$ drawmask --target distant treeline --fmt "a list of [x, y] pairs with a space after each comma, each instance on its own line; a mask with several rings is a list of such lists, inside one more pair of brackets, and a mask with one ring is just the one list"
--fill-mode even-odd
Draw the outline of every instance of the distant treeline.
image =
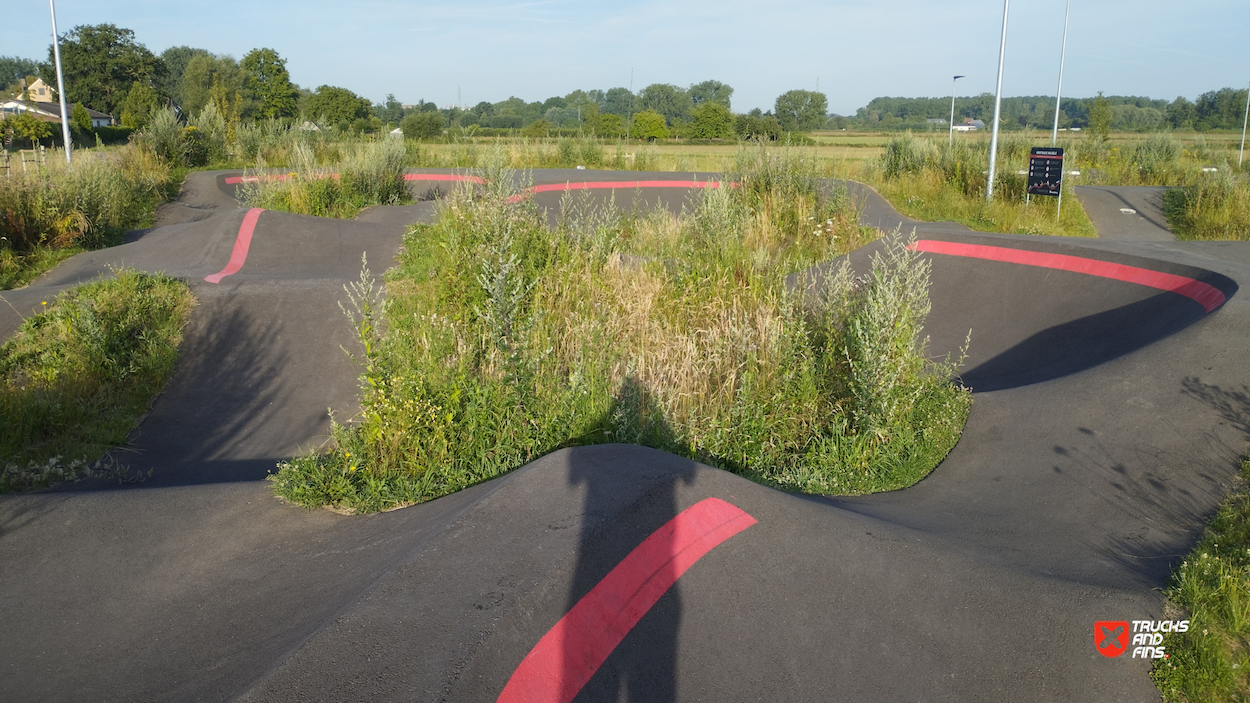
[[[1201, 131], [1241, 129], [1245, 112], [1247, 89], [1224, 88], [1202, 94], [1195, 102], [1180, 96], [1172, 101], [1133, 96], [1106, 96], [1112, 110], [1111, 130], [1148, 132], [1168, 129]], [[951, 107], [951, 97], [923, 98], [878, 97], [874, 99], [852, 116], [830, 118], [831, 126], [841, 128], [890, 129], [946, 129]], [[1000, 112], [1003, 128], [1050, 128], [1054, 118], [1054, 96], [1028, 96], [1003, 98]], [[974, 97], [958, 97], [955, 102], [955, 124], [967, 119], [979, 119], [988, 124], [993, 118], [994, 94], [985, 93]], [[1088, 129], [1093, 98], [1063, 98], [1060, 103], [1059, 127]], [[928, 120], [943, 120], [939, 125]]]

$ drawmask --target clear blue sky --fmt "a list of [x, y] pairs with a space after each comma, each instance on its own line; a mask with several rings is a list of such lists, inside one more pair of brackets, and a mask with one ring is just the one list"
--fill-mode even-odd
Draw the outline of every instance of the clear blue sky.
[[[962, 74], [960, 96], [994, 91], [1003, 4], [1002, 0], [776, 0], [772, 2], [657, 0], [591, 3], [564, 0], [336, 3], [323, 0], [255, 2], [173, 3], [148, 0], [57, 1], [58, 29], [108, 22], [130, 29], [154, 53], [183, 44], [238, 58], [254, 47], [272, 47], [286, 58], [293, 81], [310, 89], [322, 84], [344, 86], [376, 102], [390, 92], [407, 104], [422, 98], [445, 106], [456, 102], [458, 88], [466, 105], [518, 96], [530, 102], [583, 89], [629, 86], [632, 66], [635, 91], [651, 83], [690, 84], [713, 78], [734, 86], [733, 109], [771, 108], [776, 95], [794, 88], [819, 89], [829, 96], [830, 110], [847, 115], [875, 96], [948, 96], [953, 74]], [[1171, 99], [1250, 82], [1250, 3], [1246, 0], [1073, 0], [1064, 95], [1084, 98], [1097, 92]], [[1011, 4], [1004, 95], [1054, 94], [1063, 26], [1064, 0], [1016, 0]], [[0, 54], [43, 59], [51, 39], [48, 4], [31, 0], [9, 0], [6, 7]]]

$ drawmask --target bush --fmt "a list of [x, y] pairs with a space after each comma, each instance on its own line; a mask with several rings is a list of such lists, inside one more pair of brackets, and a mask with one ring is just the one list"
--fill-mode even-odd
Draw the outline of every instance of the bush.
[[734, 117], [727, 106], [715, 101], [705, 101], [693, 109], [692, 116], [692, 122], [687, 131], [687, 137], [699, 139], [736, 139], [736, 134], [734, 128]]
[[430, 139], [440, 137], [445, 127], [445, 120], [440, 112], [416, 112], [407, 114], [403, 119], [400, 126], [406, 139]]
[[655, 111], [647, 110], [635, 114], [630, 129], [630, 137], [637, 139], [653, 140], [669, 138], [669, 134], [664, 117]]

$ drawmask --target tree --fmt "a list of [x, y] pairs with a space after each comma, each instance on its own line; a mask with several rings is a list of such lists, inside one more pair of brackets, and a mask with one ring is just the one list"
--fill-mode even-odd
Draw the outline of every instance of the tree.
[[401, 123], [401, 129], [406, 139], [426, 139], [441, 136], [445, 125], [443, 115], [439, 112], [414, 111], [405, 115]]
[[93, 131], [93, 126], [89, 112], [81, 103], [75, 103], [71, 111], [71, 122], [81, 133], [89, 133]]
[[399, 124], [403, 118], [404, 112], [402, 105], [393, 94], [388, 93], [385, 102], [374, 106], [374, 112], [377, 117], [384, 122], [390, 124]]
[[637, 105], [638, 109], [653, 111], [663, 116], [668, 124], [672, 124], [674, 120], [688, 120], [693, 106], [689, 93], [679, 87], [669, 84], [652, 84], [643, 89], [638, 96]]
[[188, 65], [192, 58], [200, 55], [209, 56], [210, 52], [204, 49], [190, 47], [185, 45], [168, 48], [159, 55], [166, 68], [166, 78], [160, 87], [162, 92], [171, 97], [181, 105], [183, 101], [181, 90], [182, 79]]
[[709, 101], [721, 103], [727, 108], [731, 108], [730, 100], [733, 93], [733, 88], [726, 84], [713, 80], [708, 80], [690, 87], [689, 93], [695, 108], [703, 103]]
[[11, 129], [15, 136], [28, 139], [33, 147], [37, 144], [40, 139], [53, 135], [51, 125], [28, 112], [22, 112], [5, 119], [4, 124], [7, 129]]
[[596, 135], [602, 137], [617, 138], [625, 136], [626, 130], [626, 124], [624, 119], [619, 115], [612, 113], [600, 113], [592, 121], [588, 121], [588, 126], [591, 132]]
[[1113, 115], [1113, 110], [1110, 102], [1100, 90], [1093, 100], [1089, 112], [1089, 130], [1096, 138], [1105, 139], [1109, 136]]
[[28, 77], [39, 77], [41, 67], [36, 61], [13, 56], [0, 56], [0, 86], [10, 86], [18, 83]]
[[[255, 113], [264, 118], [291, 117], [297, 114], [297, 89], [290, 80], [285, 61], [275, 50], [268, 48], [254, 49], [244, 56], [239, 66], [245, 77], [244, 87], [252, 99]], [[394, 101], [393, 95], [388, 98]]]
[[1173, 129], [1184, 130], [1193, 129], [1197, 116], [1196, 105], [1182, 96], [1178, 96], [1166, 109], [1167, 120]]
[[628, 89], [621, 87], [609, 89], [605, 94], [604, 98], [600, 106], [601, 113], [609, 113], [628, 118], [634, 110], [635, 96]]
[[195, 55], [188, 61], [179, 84], [179, 102], [186, 114], [199, 114], [212, 99], [215, 88], [231, 98], [238, 95], [240, 99], [239, 112], [243, 112], [243, 98], [245, 91], [245, 77], [238, 65], [231, 57], [225, 56], [220, 57], [206, 53]]
[[781, 123], [771, 114], [765, 115], [758, 108], [745, 115], [739, 115], [735, 121], [735, 132], [743, 139], [775, 140], [780, 138], [782, 130]]
[[150, 86], [140, 81], [135, 81], [120, 105], [122, 126], [134, 129], [142, 129], [148, 122], [155, 111], [160, 109], [164, 102], [159, 94]]
[[[133, 31], [105, 23], [98, 25], [81, 25], [74, 28], [60, 38], [62, 66], [65, 80], [67, 102], [78, 102], [102, 112], [114, 115], [136, 81], [152, 87], [163, 84], [167, 71], [163, 62], [135, 40]], [[53, 50], [49, 45], [48, 58], [49, 65], [53, 60]]]
[[1246, 89], [1236, 90], [1232, 88], [1224, 88], [1218, 91], [1210, 91], [1199, 96], [1195, 105], [1197, 116], [1195, 125], [1199, 131], [1206, 131], [1212, 129], [1240, 129], [1242, 125], [1244, 107], [1246, 103]]
[[827, 116], [827, 97], [822, 93], [803, 90], [791, 90], [778, 97], [775, 103], [775, 115], [784, 130], [790, 131], [813, 130], [823, 125]]
[[633, 138], [652, 140], [667, 138], [669, 135], [663, 114], [650, 110], [635, 113], [629, 135]]
[[695, 107], [692, 113], [693, 121], [688, 130], [688, 135], [693, 138], [710, 139], [735, 139], [735, 122], [734, 117], [727, 106], [717, 100], [705, 100]]
[[371, 102], [344, 88], [322, 85], [308, 99], [306, 109], [308, 116], [326, 120], [329, 124], [345, 128], [357, 119], [367, 118], [371, 111]]

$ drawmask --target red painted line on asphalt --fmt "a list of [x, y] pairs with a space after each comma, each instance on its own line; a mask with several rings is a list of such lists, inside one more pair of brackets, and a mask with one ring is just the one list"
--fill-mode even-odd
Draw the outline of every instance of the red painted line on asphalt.
[[717, 498], [708, 498], [682, 512], [652, 534], [637, 547], [546, 633], [516, 669], [498, 699], [498, 703], [570, 703], [626, 635], [670, 588], [683, 573], [713, 548], [758, 521], [735, 506]]
[[931, 240], [918, 240], [911, 248], [920, 251], [1034, 266], [1085, 274], [1133, 283], [1179, 294], [1189, 298], [1203, 306], [1209, 314], [1225, 302], [1225, 296], [1219, 289], [1193, 278], [1089, 258], [1024, 250], [1002, 247]]
[[252, 208], [246, 213], [236, 238], [231, 257], [225, 268], [215, 274], [205, 277], [205, 281], [218, 285], [222, 279], [239, 271], [245, 262], [247, 257], [251, 241], [259, 216], [264, 210], [260, 208]]

